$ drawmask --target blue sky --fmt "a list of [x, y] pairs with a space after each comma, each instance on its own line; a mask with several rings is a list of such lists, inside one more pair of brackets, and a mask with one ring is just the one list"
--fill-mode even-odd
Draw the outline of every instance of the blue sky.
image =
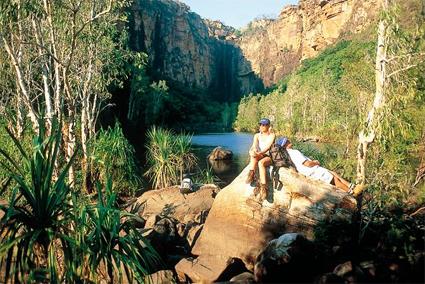
[[271, 16], [277, 16], [283, 7], [289, 4], [297, 4], [299, 0], [179, 0], [190, 6], [192, 11], [204, 18], [208, 18], [214, 20], [219, 20], [230, 26], [237, 28], [243, 27], [256, 17], [264, 15]]

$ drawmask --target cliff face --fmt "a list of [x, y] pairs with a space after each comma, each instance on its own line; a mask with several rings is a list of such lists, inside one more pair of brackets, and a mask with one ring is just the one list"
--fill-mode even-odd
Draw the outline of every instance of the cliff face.
[[329, 45], [335, 43], [344, 33], [356, 33], [363, 30], [367, 24], [376, 19], [382, 0], [300, 0], [299, 5], [290, 6], [283, 9], [276, 20], [269, 21], [258, 28], [255, 22], [250, 25], [250, 30], [246, 30], [238, 42], [247, 60], [251, 62], [253, 69], [264, 82], [266, 86], [275, 83], [285, 75], [289, 73], [304, 59], [313, 57]]
[[157, 77], [176, 81], [190, 88], [195, 87], [203, 89], [219, 101], [236, 101], [242, 95], [258, 91], [264, 86], [269, 86], [277, 82], [285, 75], [290, 73], [303, 59], [312, 57], [329, 45], [335, 43], [344, 33], [359, 32], [377, 16], [382, 0], [300, 0], [299, 5], [289, 6], [283, 9], [277, 19], [264, 19], [252, 22], [242, 35], [236, 35], [235, 29], [224, 25], [218, 21], [204, 20], [198, 15], [190, 11], [189, 7], [181, 2], [170, 0], [134, 0], [131, 10], [130, 24], [131, 45], [134, 50], [143, 51], [149, 54], [150, 68]]
[[252, 73], [245, 76], [239, 76], [240, 73], [247, 73], [246, 70], [250, 70], [249, 62], [245, 60], [239, 47], [226, 37], [233, 35], [234, 29], [223, 25], [219, 22], [203, 20], [200, 16], [190, 11], [188, 5], [170, 0], [135, 0], [131, 8], [130, 21], [131, 46], [134, 50], [143, 51], [149, 54], [149, 64], [153, 73], [163, 78], [176, 81], [189, 88], [195, 87], [203, 89], [220, 101], [234, 101], [240, 98], [240, 94], [258, 91], [262, 88], [261, 81]]
[[278, 20], [271, 20], [251, 23], [250, 30], [244, 32], [238, 43], [242, 50], [245, 57], [251, 62], [253, 70], [263, 81], [266, 86], [269, 86], [281, 79], [283, 75], [291, 72], [299, 63], [302, 53], [301, 47], [303, 42], [303, 27], [301, 11], [297, 6], [290, 6], [283, 10]]

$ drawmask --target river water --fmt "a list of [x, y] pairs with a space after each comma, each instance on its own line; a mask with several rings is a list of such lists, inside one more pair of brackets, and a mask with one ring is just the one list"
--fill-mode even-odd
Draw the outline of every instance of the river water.
[[[246, 133], [230, 132], [232, 133], [211, 133], [196, 135], [192, 136], [192, 144], [199, 161], [200, 167], [205, 169], [208, 165], [212, 167], [214, 173], [223, 183], [225, 185], [229, 184], [247, 165], [249, 161], [248, 151], [252, 143], [253, 135], [254, 134]], [[207, 158], [208, 154], [217, 146], [220, 146], [233, 152], [233, 159], [229, 161], [208, 161]]]

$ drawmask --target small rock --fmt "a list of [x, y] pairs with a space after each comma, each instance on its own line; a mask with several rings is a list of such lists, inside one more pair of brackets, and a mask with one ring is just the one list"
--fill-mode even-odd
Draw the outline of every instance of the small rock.
[[247, 284], [256, 282], [255, 281], [254, 279], [254, 275], [250, 272], [244, 272], [230, 279], [230, 282], [237, 282], [242, 284], [243, 283], [247, 283]]
[[173, 271], [169, 270], [162, 270], [153, 274], [145, 276], [145, 283], [158, 283], [167, 284], [176, 283], [176, 281], [173, 274]]
[[[297, 233], [290, 233], [280, 236], [280, 237], [269, 242], [264, 250], [258, 255], [254, 268], [254, 274], [256, 282], [300, 282], [310, 282], [313, 280], [314, 268], [316, 266], [313, 261], [315, 253], [313, 244], [302, 235]], [[310, 270], [306, 270], [307, 266]]]
[[353, 271], [353, 267], [351, 261], [349, 261], [344, 263], [343, 263], [336, 266], [333, 272], [335, 274], [341, 277], [343, 277], [348, 273]]
[[219, 146], [212, 150], [212, 152], [208, 155], [208, 159], [211, 160], [228, 160], [232, 159], [233, 154], [232, 151], [228, 150], [225, 149]]

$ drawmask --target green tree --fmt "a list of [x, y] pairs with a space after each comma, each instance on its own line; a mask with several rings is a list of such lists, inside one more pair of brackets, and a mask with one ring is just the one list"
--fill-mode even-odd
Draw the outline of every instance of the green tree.
[[[56, 1], [48, 0], [19, 0], [15, 1], [3, 1], [0, 5], [0, 45], [1, 58], [6, 59], [6, 68], [0, 71], [6, 74], [13, 74], [12, 94], [16, 97], [16, 102], [25, 109], [16, 108], [16, 133], [21, 132], [23, 116], [28, 115], [36, 132], [38, 131], [40, 118], [44, 117], [49, 132], [53, 117], [61, 118], [64, 123], [65, 156], [68, 161], [73, 154], [77, 144], [81, 142], [83, 155], [82, 166], [83, 170], [87, 170], [87, 144], [90, 138], [94, 136], [96, 129], [96, 122], [105, 99], [109, 97], [107, 86], [118, 78], [118, 73], [126, 59], [126, 53], [123, 47], [126, 35], [124, 31], [118, 31], [116, 23], [126, 19], [122, 10], [128, 3], [124, 0]], [[74, 171], [72, 165], [69, 171], [69, 178], [74, 182]], [[76, 124], [80, 125], [80, 136], [77, 132]]]

